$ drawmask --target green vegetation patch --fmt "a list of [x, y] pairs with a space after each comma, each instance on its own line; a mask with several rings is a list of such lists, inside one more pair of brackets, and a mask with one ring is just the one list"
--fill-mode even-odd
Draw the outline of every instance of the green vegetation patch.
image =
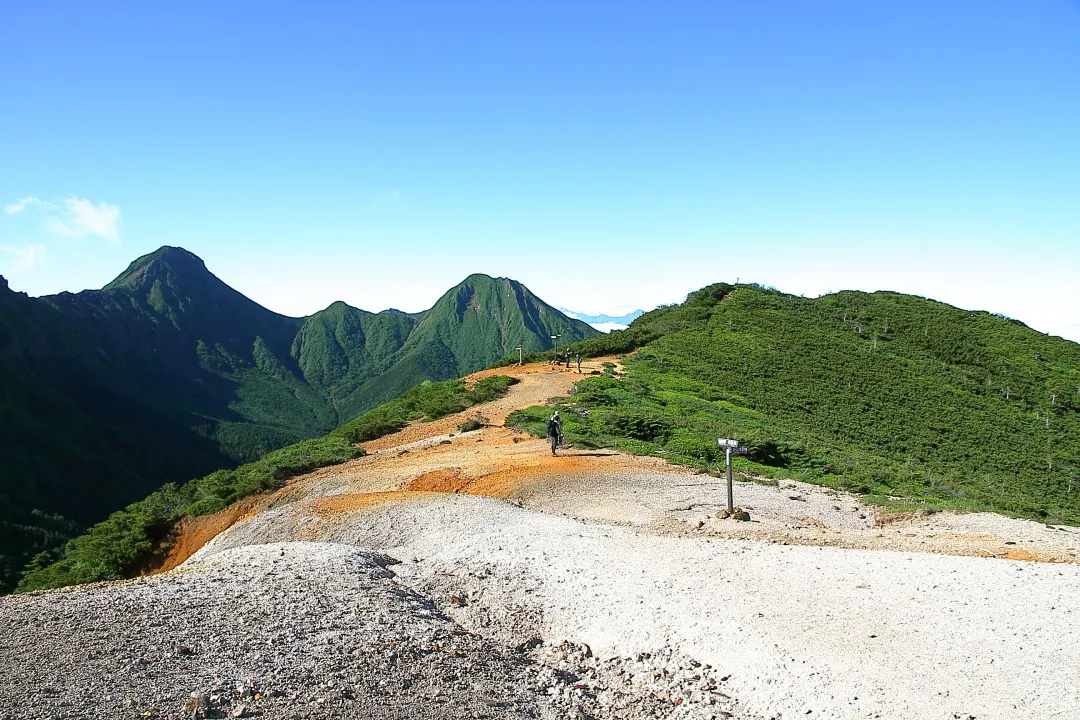
[[407, 421], [420, 418], [432, 420], [503, 396], [516, 379], [506, 376], [484, 378], [467, 389], [462, 381], [426, 382], [322, 438], [302, 441], [269, 453], [257, 461], [232, 469], [219, 470], [180, 486], [169, 483], [142, 500], [112, 514], [58, 551], [41, 553], [32, 560], [16, 590], [22, 592], [129, 577], [160, 559], [154, 556], [170, 529], [182, 517], [212, 514], [249, 495], [281, 487], [287, 479], [323, 467], [342, 463], [366, 454], [353, 443], [378, 437], [402, 428]]
[[[724, 462], [716, 438], [736, 438], [750, 447], [749, 454], [734, 461], [745, 476], [799, 479], [863, 494], [888, 507], [986, 510], [1053, 523], [1080, 524], [1080, 345], [1034, 332], [1015, 321], [901, 294], [845, 292], [810, 300], [759, 287], [719, 284], [691, 294], [683, 305], [661, 308], [639, 318], [628, 330], [649, 341], [625, 358], [621, 377], [588, 377], [555, 404], [564, 410], [564, 434], [570, 442], [657, 456], [716, 472]], [[542, 436], [549, 409], [536, 407], [510, 415], [507, 424]]]
[[460, 379], [440, 382], [427, 381], [407, 391], [397, 398], [366, 413], [339, 428], [332, 433], [354, 443], [369, 441], [402, 429], [412, 420], [434, 420], [495, 399], [505, 394], [510, 386], [518, 382], [516, 378], [496, 374], [478, 381], [469, 389]]
[[16, 591], [25, 592], [91, 582], [122, 579], [131, 576], [154, 559], [154, 553], [174, 523], [182, 517], [209, 514], [222, 510], [237, 500], [254, 493], [279, 487], [289, 478], [319, 468], [341, 463], [365, 454], [340, 436], [329, 435], [322, 438], [303, 441], [267, 454], [262, 459], [231, 470], [220, 470], [180, 486], [167, 484], [144, 499], [113, 513], [105, 520], [93, 526], [84, 534], [69, 541], [60, 552], [38, 554], [28, 567]]

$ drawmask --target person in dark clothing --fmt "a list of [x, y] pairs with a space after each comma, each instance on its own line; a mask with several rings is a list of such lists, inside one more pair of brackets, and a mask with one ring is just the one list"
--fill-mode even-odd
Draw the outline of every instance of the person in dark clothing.
[[561, 444], [562, 440], [561, 420], [557, 409], [547, 421], [547, 433], [551, 441], [551, 452], [554, 457], [556, 454], [556, 448]]
[[578, 353], [576, 357], [577, 369], [577, 371], [580, 375], [581, 371], [581, 367], [582, 359], [580, 353]]
[[566, 369], [569, 371], [571, 362], [571, 353], [569, 348], [567, 348], [565, 353], [565, 357]]

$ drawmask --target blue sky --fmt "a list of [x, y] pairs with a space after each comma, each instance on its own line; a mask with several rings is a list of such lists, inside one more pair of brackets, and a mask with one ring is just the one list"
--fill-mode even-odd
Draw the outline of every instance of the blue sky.
[[36, 294], [101, 287], [138, 256], [166, 244], [187, 247], [224, 281], [271, 309], [290, 315], [310, 314], [339, 299], [367, 309], [422, 310], [472, 271], [516, 278], [554, 305], [613, 314], [675, 301], [711, 281], [751, 281], [810, 296], [842, 289], [890, 289], [1013, 316], [1040, 330], [1080, 341], [1080, 1], [1048, 0], [664, 2], [230, 2], [51, 2], [7, 4], [0, 25], [0, 269], [14, 289]]

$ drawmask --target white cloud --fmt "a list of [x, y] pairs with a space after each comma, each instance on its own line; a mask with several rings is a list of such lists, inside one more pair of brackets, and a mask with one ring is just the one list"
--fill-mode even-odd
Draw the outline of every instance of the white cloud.
[[50, 233], [75, 238], [99, 237], [112, 244], [120, 244], [119, 227], [121, 216], [120, 207], [103, 202], [96, 203], [84, 198], [69, 197], [58, 203], [41, 200], [33, 196], [27, 196], [4, 207], [4, 213], [10, 215], [21, 213], [29, 207], [35, 207], [42, 216], [42, 227]]
[[26, 196], [15, 202], [4, 206], [3, 210], [5, 214], [11, 215], [20, 213], [27, 207], [33, 205], [50, 205], [33, 196]]
[[0, 253], [11, 256], [15, 259], [15, 269], [21, 271], [29, 270], [39, 265], [44, 261], [47, 254], [45, 246], [38, 244], [19, 247], [0, 245]]
[[1072, 323], [1068, 324], [1063, 324], [1053, 327], [1049, 330], [1049, 334], [1057, 336], [1080, 343], [1080, 323]]
[[609, 333], [615, 330], [625, 330], [629, 325], [624, 324], [609, 322], [604, 323], [590, 323], [591, 327], [603, 333]]
[[120, 219], [120, 208], [103, 202], [95, 203], [85, 199], [72, 197], [63, 200], [66, 211], [59, 217], [48, 218], [45, 227], [51, 231], [77, 238], [92, 236], [98, 236], [113, 244], [120, 243], [118, 226]]

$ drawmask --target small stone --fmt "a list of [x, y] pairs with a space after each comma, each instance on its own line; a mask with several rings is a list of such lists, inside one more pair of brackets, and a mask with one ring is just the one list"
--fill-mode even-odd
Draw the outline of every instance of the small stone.
[[739, 510], [732, 514], [732, 518], [739, 521], [748, 521], [751, 519], [749, 513], [743, 510]]
[[210, 708], [211, 704], [209, 697], [201, 694], [193, 693], [190, 699], [186, 702], [184, 707], [185, 711], [193, 717], [200, 717], [205, 716], [206, 711]]
[[730, 513], [727, 509], [722, 509], [715, 514], [715, 518], [720, 519], [726, 519], [730, 517]]

